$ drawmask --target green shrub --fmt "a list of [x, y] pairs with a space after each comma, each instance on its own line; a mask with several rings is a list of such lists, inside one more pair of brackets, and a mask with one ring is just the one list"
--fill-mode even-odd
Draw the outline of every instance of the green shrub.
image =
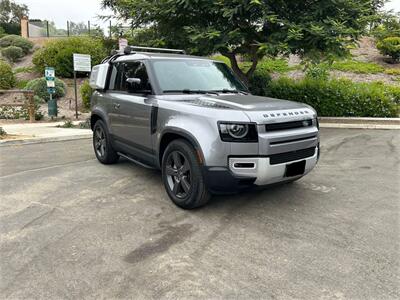
[[267, 95], [272, 97], [302, 102], [310, 105], [315, 108], [320, 116], [343, 117], [353, 116], [354, 117], [398, 117], [398, 112], [397, 107], [394, 101], [393, 91], [386, 89], [384, 85], [361, 83], [354, 83], [348, 80], [321, 80], [305, 79], [298, 82], [288, 78], [281, 78], [277, 80], [269, 83]]
[[24, 79], [18, 80], [17, 78], [15, 86], [18, 89], [25, 89], [26, 85], [28, 84], [29, 80]]
[[377, 43], [377, 47], [381, 54], [389, 56], [396, 62], [399, 61], [400, 57], [400, 37], [388, 37]]
[[71, 120], [66, 120], [62, 125], [58, 125], [55, 127], [62, 128], [74, 128], [75, 126]]
[[83, 104], [85, 108], [90, 108], [90, 101], [93, 91], [89, 84], [89, 81], [85, 81], [80, 88], [80, 92], [82, 99]]
[[272, 79], [269, 72], [263, 68], [259, 69], [257, 68], [253, 75], [250, 77], [249, 82], [249, 88], [252, 94], [261, 96], [265, 96], [267, 93], [267, 88], [269, 84], [269, 83]]
[[33, 47], [33, 43], [27, 39], [17, 35], [9, 35], [2, 37], [0, 40], [0, 48], [4, 48], [6, 47], [13, 46], [21, 48], [25, 54], [29, 53], [29, 52]]
[[357, 73], [364, 74], [373, 74], [380, 73], [384, 71], [384, 68], [378, 64], [374, 63], [364, 62], [352, 60], [345, 60], [343, 61], [339, 61], [335, 62], [331, 65], [331, 69], [339, 70], [340, 71]]
[[7, 133], [1, 126], [0, 128], [0, 137], [4, 137], [8, 134]]
[[87, 54], [91, 55], [92, 65], [99, 64], [101, 61], [107, 54], [103, 44], [100, 39], [88, 37], [71, 37], [67, 38], [50, 41], [43, 47], [34, 53], [33, 62], [36, 67], [38, 72], [43, 72], [46, 66], [50, 66], [55, 68], [57, 76], [71, 78], [73, 75], [73, 53]]
[[15, 84], [15, 77], [11, 67], [9, 64], [2, 60], [0, 60], [0, 89], [8, 89], [12, 88]]
[[[25, 87], [26, 90], [33, 90], [37, 96], [43, 99], [47, 102], [50, 98], [49, 94], [47, 90], [47, 85], [46, 80], [43, 76], [43, 78], [39, 78], [29, 81]], [[53, 99], [57, 99], [62, 97], [65, 95], [66, 87], [63, 81], [60, 80], [56, 78], [55, 83], [55, 93], [52, 95]]]
[[5, 48], [0, 49], [2, 50], [1, 51], [2, 56], [12, 62], [15, 62], [21, 59], [24, 55], [22, 48], [14, 46], [9, 46]]
[[308, 67], [305, 74], [306, 78], [310, 79], [321, 80], [327, 80], [329, 77], [329, 72], [327, 66], [323, 64], [315, 64]]

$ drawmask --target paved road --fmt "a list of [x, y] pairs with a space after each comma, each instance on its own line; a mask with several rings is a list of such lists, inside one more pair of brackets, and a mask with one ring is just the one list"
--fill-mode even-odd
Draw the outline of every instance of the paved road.
[[0, 298], [76, 299], [81, 298], [235, 298], [370, 299], [400, 299], [399, 219], [399, 150], [400, 144], [399, 131], [324, 129], [322, 133], [322, 158], [319, 165], [311, 174], [294, 184], [233, 196], [218, 197], [203, 209], [188, 211], [177, 209], [167, 198], [158, 172], [147, 170], [126, 162], [104, 167], [95, 160], [88, 140], [18, 146], [0, 147], [1, 192], [0, 211], [0, 257], [1, 261]]

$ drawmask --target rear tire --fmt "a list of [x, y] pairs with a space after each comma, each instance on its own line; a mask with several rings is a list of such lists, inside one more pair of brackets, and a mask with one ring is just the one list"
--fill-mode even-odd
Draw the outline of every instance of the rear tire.
[[93, 146], [95, 154], [98, 160], [103, 164], [113, 164], [117, 162], [119, 158], [119, 156], [114, 150], [112, 146], [109, 133], [105, 124], [102, 120], [98, 120], [95, 124], [93, 128]]
[[193, 209], [205, 205], [209, 200], [211, 196], [205, 184], [202, 174], [200, 164], [197, 157], [196, 152], [193, 146], [185, 140], [179, 139], [171, 142], [167, 147], [163, 155], [162, 162], [162, 178], [167, 193], [171, 200], [178, 206], [184, 209]]

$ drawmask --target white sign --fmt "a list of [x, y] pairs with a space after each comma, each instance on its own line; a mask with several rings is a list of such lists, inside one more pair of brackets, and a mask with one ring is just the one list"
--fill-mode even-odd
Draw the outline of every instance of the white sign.
[[119, 41], [119, 49], [120, 51], [124, 51], [124, 50], [128, 45], [128, 40], [123, 38], [120, 38]]
[[75, 54], [74, 52], [73, 57], [74, 71], [83, 72], [91, 72], [91, 57], [90, 55], [82, 54]]
[[46, 81], [48, 89], [49, 88], [54, 88], [55, 86], [55, 81]]
[[50, 67], [46, 67], [45, 72], [46, 81], [47, 80], [54, 80], [55, 76], [55, 69]]

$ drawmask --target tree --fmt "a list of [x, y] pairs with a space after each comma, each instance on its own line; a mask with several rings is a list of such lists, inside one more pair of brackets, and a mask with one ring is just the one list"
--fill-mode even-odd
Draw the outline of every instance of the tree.
[[20, 34], [20, 19], [24, 16], [28, 16], [29, 11], [28, 7], [24, 4], [20, 5], [10, 0], [0, 0], [0, 27], [8, 34]]
[[[247, 83], [254, 72], [258, 62], [265, 55], [275, 56], [279, 54], [285, 55], [291, 53], [314, 59], [320, 59], [331, 55], [340, 56], [348, 54], [348, 46], [354, 43], [367, 27], [369, 20], [383, 4], [385, 0], [234, 0], [162, 0], [158, 1], [138, 0], [102, 0], [102, 5], [111, 9], [120, 19], [134, 23], [135, 28], [154, 27], [168, 46], [174, 46], [188, 49], [191, 53], [204, 55], [219, 52], [230, 59], [233, 70]], [[249, 55], [253, 63], [249, 69], [245, 72], [238, 67], [237, 55]]]

